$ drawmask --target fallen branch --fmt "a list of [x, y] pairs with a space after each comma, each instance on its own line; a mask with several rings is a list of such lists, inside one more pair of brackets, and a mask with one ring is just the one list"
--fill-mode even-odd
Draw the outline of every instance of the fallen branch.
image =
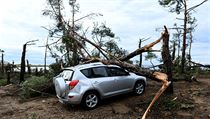
[[149, 51], [152, 47], [161, 41], [162, 37], [162, 34], [161, 37], [155, 41], [149, 44], [150, 45], [145, 45], [145, 46], [136, 50], [132, 52], [126, 56], [119, 59], [119, 60], [124, 61], [126, 61], [132, 58], [137, 55], [142, 53], [145, 52]]
[[189, 62], [195, 65], [197, 65], [197, 67], [203, 67], [210, 68], [210, 65], [205, 65], [191, 61]]
[[[151, 103], [150, 104], [142, 117], [142, 119], [146, 119], [146, 117], [148, 113], [154, 104], [160, 96], [167, 88], [170, 84], [172, 82], [170, 82], [163, 80], [163, 82], [164, 82], [162, 86], [156, 94]], [[158, 77], [162, 75], [160, 74], [158, 74]], [[157, 73], [158, 73], [158, 72], [157, 71]]]

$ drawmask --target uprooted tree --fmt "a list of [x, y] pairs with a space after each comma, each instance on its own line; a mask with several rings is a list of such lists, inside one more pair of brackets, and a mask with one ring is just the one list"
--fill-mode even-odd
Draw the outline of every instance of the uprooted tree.
[[[44, 28], [48, 30], [49, 30], [50, 36], [54, 37], [54, 39], [56, 34], [56, 41], [52, 43], [47, 45], [48, 46], [54, 44], [58, 50], [59, 48], [61, 52], [61, 54], [67, 54], [66, 59], [67, 57], [67, 63], [65, 64], [73, 64], [75, 65], [77, 63], [72, 63], [68, 62], [70, 57], [71, 60], [77, 60], [78, 57], [85, 59], [83, 63], [97, 62], [101, 62], [105, 64], [112, 64], [117, 65], [128, 70], [137, 74], [138, 75], [142, 75], [156, 81], [162, 82], [162, 86], [158, 92], [156, 94], [143, 116], [142, 119], [145, 119], [148, 113], [152, 106], [158, 98], [166, 89], [170, 84], [170, 86], [168, 92], [173, 92], [172, 78], [172, 64], [171, 57], [169, 51], [169, 34], [167, 29], [164, 25], [164, 32], [162, 33], [160, 38], [153, 42], [132, 52], [127, 54], [128, 55], [122, 55], [121, 57], [117, 56], [117, 57], [113, 54], [107, 50], [103, 49], [102, 47], [85, 37], [85, 35], [79, 35], [82, 33], [79, 33], [76, 29], [74, 18], [75, 13], [74, 8], [76, 4], [76, 0], [70, 0], [70, 2], [69, 3], [73, 10], [72, 13], [72, 24], [68, 24], [70, 23], [69, 19], [65, 19], [62, 14], [63, 7], [62, 3], [63, 4], [62, 0], [47, 0], [49, 4], [50, 8], [44, 11], [44, 14], [47, 15], [53, 16], [55, 20], [57, 25], [53, 28], [55, 29], [50, 29]], [[162, 49], [162, 57], [164, 65], [164, 71], [165, 73], [152, 70], [140, 67], [127, 62], [134, 57], [143, 53], [144, 52], [149, 52], [154, 45], [158, 44], [162, 40], [163, 42]], [[102, 56], [100, 57], [92, 57], [85, 45], [89, 43], [93, 47], [98, 50]], [[56, 46], [56, 45], [60, 40], [61, 41], [60, 43], [60, 47]], [[75, 59], [75, 54], [77, 54], [77, 56], [76, 57]], [[51, 50], [50, 46], [49, 49]]]

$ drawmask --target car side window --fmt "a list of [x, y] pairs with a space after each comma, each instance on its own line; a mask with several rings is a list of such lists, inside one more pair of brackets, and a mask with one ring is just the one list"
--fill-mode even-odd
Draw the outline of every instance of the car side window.
[[125, 76], [129, 75], [129, 73], [122, 69], [117, 67], [108, 67], [108, 69], [110, 73], [111, 76]]
[[108, 74], [105, 67], [93, 67], [95, 68], [90, 68], [81, 70], [82, 73], [88, 78], [92, 78], [107, 77], [108, 75]]
[[84, 69], [80, 71], [88, 78], [91, 78], [91, 70], [93, 69], [88, 68], [90, 69]]
[[106, 77], [108, 76], [107, 72], [105, 67], [96, 67], [92, 68], [92, 74], [93, 72], [92, 77], [93, 78]]

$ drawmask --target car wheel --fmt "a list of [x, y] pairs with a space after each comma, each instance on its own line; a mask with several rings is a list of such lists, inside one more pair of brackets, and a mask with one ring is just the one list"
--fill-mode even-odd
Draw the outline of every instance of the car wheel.
[[88, 109], [92, 109], [96, 108], [99, 103], [99, 98], [97, 94], [98, 93], [93, 92], [89, 92], [84, 95], [82, 103], [85, 108]]
[[138, 81], [138, 83], [137, 81], [134, 87], [134, 93], [137, 95], [142, 95], [143, 94], [145, 90], [145, 86], [144, 82], [142, 82]]

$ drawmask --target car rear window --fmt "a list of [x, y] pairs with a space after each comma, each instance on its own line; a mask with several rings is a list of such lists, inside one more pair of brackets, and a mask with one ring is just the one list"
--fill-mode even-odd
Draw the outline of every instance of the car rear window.
[[69, 80], [67, 81], [71, 80], [73, 73], [73, 71], [71, 70], [64, 70], [61, 74], [61, 75], [64, 79], [65, 80]]

